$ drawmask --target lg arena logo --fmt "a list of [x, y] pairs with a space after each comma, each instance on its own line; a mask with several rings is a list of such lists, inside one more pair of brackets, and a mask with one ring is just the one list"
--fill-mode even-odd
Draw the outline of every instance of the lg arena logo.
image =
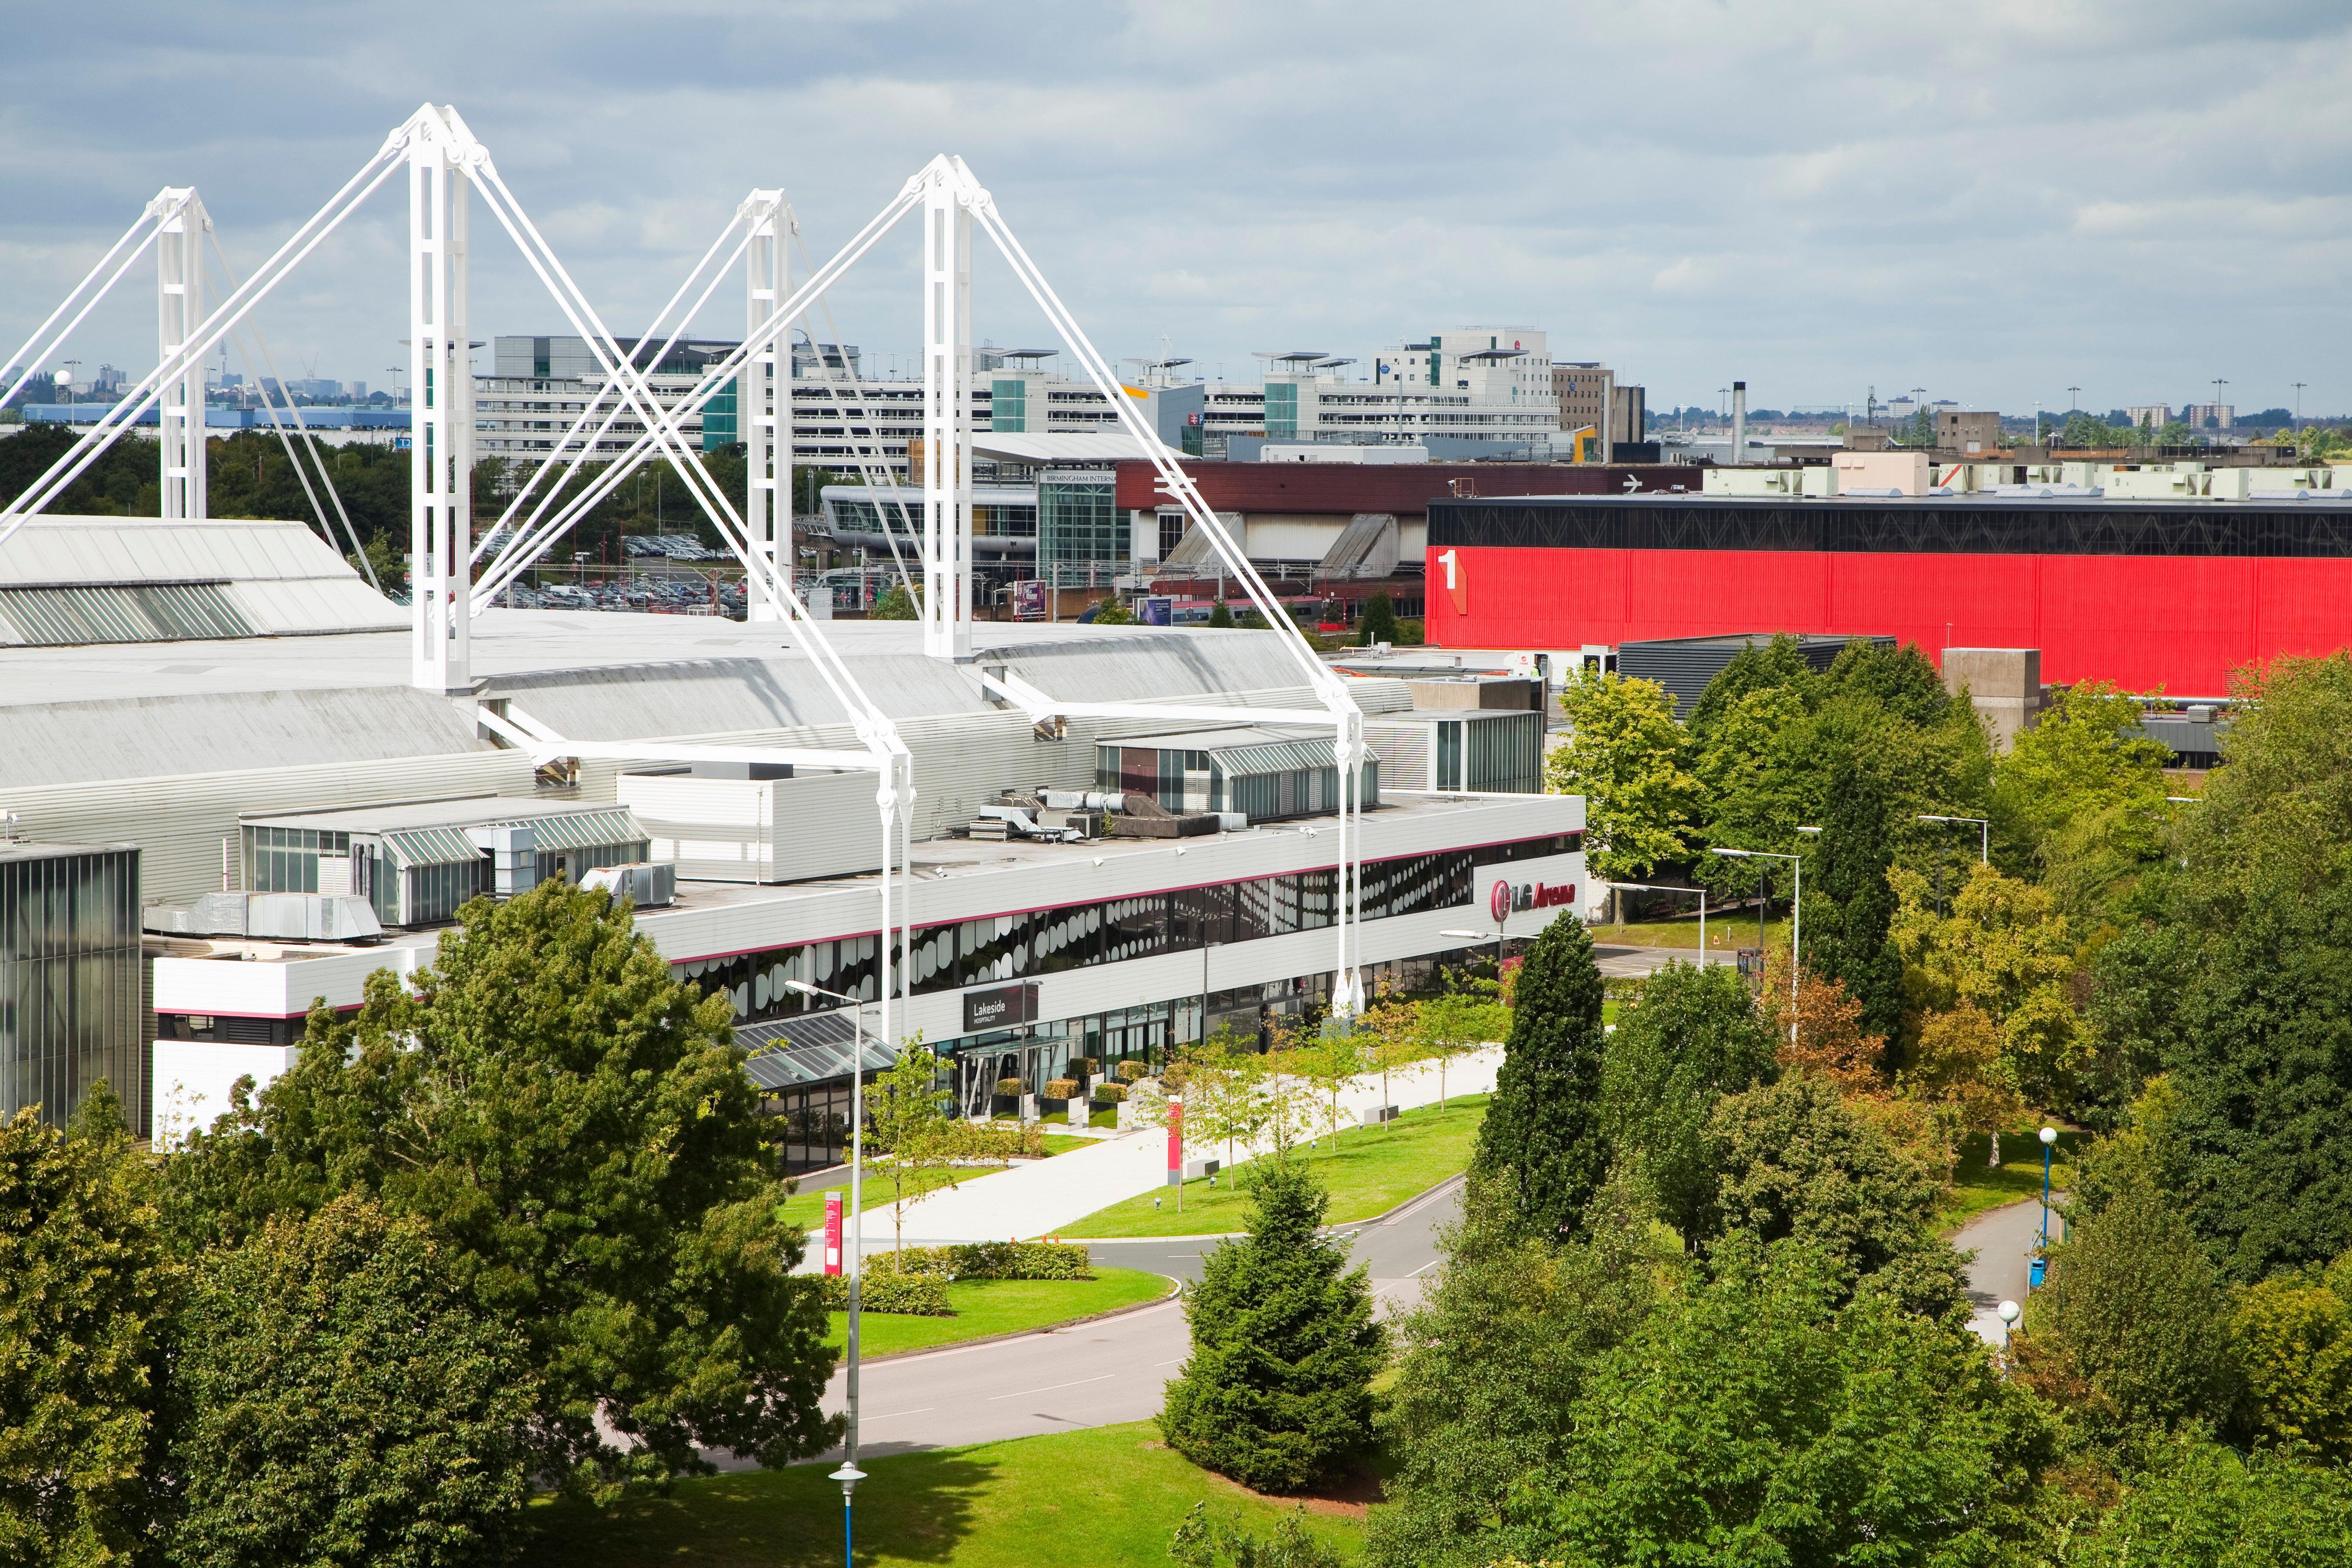
[[1490, 890], [1489, 908], [1493, 919], [1499, 923], [1516, 911], [1573, 904], [1576, 894], [1575, 884], [1546, 884], [1539, 882], [1514, 885], [1507, 881], [1496, 880]]

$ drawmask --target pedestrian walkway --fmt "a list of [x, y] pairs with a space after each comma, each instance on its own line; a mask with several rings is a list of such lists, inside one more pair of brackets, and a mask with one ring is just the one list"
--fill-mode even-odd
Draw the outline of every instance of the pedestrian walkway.
[[[922, 1196], [905, 1205], [906, 1241], [911, 1246], [1047, 1237], [1100, 1208], [1163, 1185], [1167, 1165], [1165, 1131], [1150, 1127]], [[1446, 1066], [1443, 1080], [1447, 1098], [1491, 1091], [1503, 1053], [1497, 1044], [1456, 1058]], [[1438, 1102], [1441, 1079], [1434, 1063], [1389, 1074], [1389, 1100], [1402, 1110]], [[1381, 1079], [1376, 1073], [1355, 1079], [1340, 1097], [1341, 1113], [1349, 1125], [1381, 1100]], [[877, 1204], [865, 1215], [866, 1252], [878, 1251], [891, 1244], [890, 1205]]]
[[[1958, 1250], [1976, 1254], [1966, 1268], [1967, 1292], [1971, 1310], [1970, 1327], [1981, 1339], [1998, 1347], [2005, 1342], [2004, 1331], [1996, 1311], [2000, 1301], [2013, 1300], [2022, 1305], [2028, 1294], [2032, 1258], [2040, 1246], [2042, 1220], [2042, 1201], [2038, 1195], [1978, 1214], [1953, 1237], [1952, 1245]], [[2050, 1223], [2053, 1243], [2061, 1234], [2061, 1222], [2053, 1212]]]

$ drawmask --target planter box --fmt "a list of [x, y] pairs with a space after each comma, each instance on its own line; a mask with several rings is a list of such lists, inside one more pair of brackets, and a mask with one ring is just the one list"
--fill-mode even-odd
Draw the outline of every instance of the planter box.
[[1002, 1095], [992, 1095], [991, 1099], [991, 1117], [1020, 1117], [1023, 1108], [1023, 1098]]
[[1360, 1125], [1370, 1127], [1395, 1120], [1400, 1113], [1397, 1107], [1389, 1105], [1365, 1109], [1360, 1114]]
[[1035, 1102], [1041, 1112], [1045, 1115], [1066, 1115], [1072, 1104], [1080, 1102], [1073, 1099], [1040, 1098]]

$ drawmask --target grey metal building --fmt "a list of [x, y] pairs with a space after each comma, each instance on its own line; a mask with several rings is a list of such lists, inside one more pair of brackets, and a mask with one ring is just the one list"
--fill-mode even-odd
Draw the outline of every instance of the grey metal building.
[[145, 1136], [148, 1104], [146, 1016], [143, 1010], [139, 850], [132, 845], [48, 845], [0, 840], [0, 1115], [37, 1105], [43, 1121], [62, 1125], [95, 1082], [110, 1083], [137, 1134]]

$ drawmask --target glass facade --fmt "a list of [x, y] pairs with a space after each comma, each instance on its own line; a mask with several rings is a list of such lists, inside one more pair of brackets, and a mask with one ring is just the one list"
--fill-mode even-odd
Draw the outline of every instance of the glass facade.
[[[1330, 927], [1337, 916], [1337, 868], [1325, 868], [916, 928], [908, 957], [913, 994], [929, 994], [1133, 959]], [[871, 935], [675, 963], [673, 973], [729, 994], [740, 1024], [830, 1011], [838, 1005], [790, 990], [787, 981], [804, 978], [827, 989], [872, 1000], [877, 994], [876, 938]], [[1483, 847], [1371, 861], [1363, 865], [1362, 909], [1367, 921], [1458, 907], [1472, 901], [1474, 867], [1571, 853], [1580, 847], [1580, 835], [1568, 834]]]
[[295, 828], [247, 826], [243, 836], [246, 860], [244, 888], [256, 892], [319, 892], [319, 863], [321, 856], [348, 857], [352, 846], [349, 833]]
[[1296, 384], [1269, 382], [1265, 386], [1264, 411], [1265, 437], [1269, 440], [1290, 440], [1296, 438], [1297, 430], [1298, 388]]
[[120, 1097], [135, 1136], [150, 1133], [149, 1042], [143, 1006], [138, 848], [132, 846], [75, 847], [0, 844], [0, 1115], [37, 1104], [43, 1121], [62, 1126], [91, 1085], [104, 1079]]
[[701, 428], [701, 448], [708, 451], [732, 446], [740, 440], [737, 417], [738, 381], [730, 380], [714, 394], [704, 405]]
[[1109, 472], [1057, 473], [1048, 472], [1039, 478], [1037, 510], [1039, 565], [1125, 562], [1129, 554], [1129, 529], [1115, 503], [1113, 479]]
[[994, 378], [992, 384], [991, 411], [992, 431], [1005, 433], [1026, 433], [1025, 406], [1026, 382], [1017, 378]]

